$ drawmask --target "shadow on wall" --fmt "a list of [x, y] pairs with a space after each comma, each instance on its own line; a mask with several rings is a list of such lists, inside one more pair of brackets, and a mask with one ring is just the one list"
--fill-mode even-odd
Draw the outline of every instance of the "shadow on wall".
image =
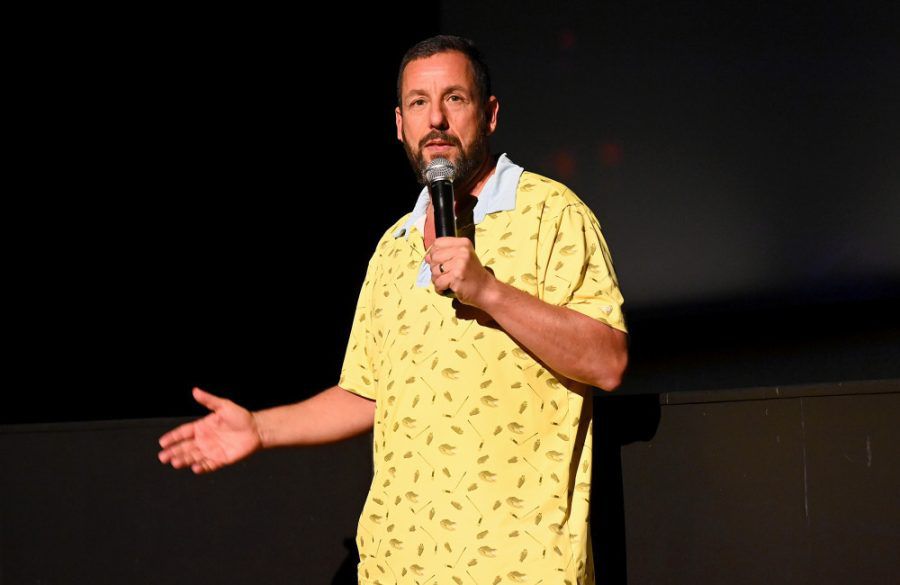
[[627, 585], [626, 542], [621, 447], [634, 442], [652, 440], [658, 429], [661, 417], [659, 394], [627, 395], [621, 396], [600, 394], [594, 398], [594, 437], [593, 474], [591, 494], [591, 532], [596, 582], [608, 585]]
[[346, 556], [344, 560], [341, 564], [331, 582], [331, 585], [355, 585], [358, 581], [357, 569], [359, 561], [359, 556], [357, 547], [353, 538], [347, 538], [342, 542], [346, 552]]

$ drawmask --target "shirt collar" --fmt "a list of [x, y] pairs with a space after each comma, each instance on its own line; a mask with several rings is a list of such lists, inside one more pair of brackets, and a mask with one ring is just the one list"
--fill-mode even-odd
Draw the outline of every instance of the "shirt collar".
[[[494, 173], [489, 177], [481, 191], [473, 211], [473, 220], [475, 224], [481, 223], [487, 214], [502, 211], [509, 211], [515, 209], [516, 201], [516, 192], [520, 176], [524, 172], [524, 168], [513, 163], [504, 152], [498, 159]], [[411, 215], [405, 223], [392, 234], [395, 238], [406, 235], [407, 240], [412, 227], [420, 218], [424, 217], [430, 198], [427, 186], [421, 191]]]

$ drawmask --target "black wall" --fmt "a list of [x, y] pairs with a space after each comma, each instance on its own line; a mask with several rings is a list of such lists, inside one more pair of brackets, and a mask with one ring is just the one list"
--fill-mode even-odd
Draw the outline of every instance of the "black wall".
[[[900, 489], [897, 414], [900, 403], [900, 382], [894, 381], [601, 397], [596, 398], [592, 530], [598, 582], [609, 585], [678, 584], [880, 584], [890, 582], [899, 569], [900, 517], [895, 496]], [[184, 418], [0, 426], [0, 514], [0, 578], [11, 585], [62, 584], [254, 583], [323, 585], [355, 583], [356, 550], [352, 539], [371, 476], [371, 434], [330, 446], [266, 452], [212, 475], [200, 476], [162, 466], [156, 459], [156, 437]]]
[[[517, 9], [461, 3], [398, 8], [386, 21], [380, 8], [323, 7], [315, 16], [269, 13], [262, 10], [153, 12], [133, 8], [102, 19], [86, 13], [64, 23], [54, 19], [21, 51], [11, 95], [21, 104], [21, 180], [8, 185], [7, 337], [10, 345], [4, 379], [17, 395], [17, 407], [0, 409], [0, 422], [12, 423], [199, 415], [189, 389], [198, 384], [254, 408], [300, 400], [336, 383], [365, 263], [384, 228], [410, 209], [418, 190], [394, 131], [395, 67], [410, 44], [439, 31], [474, 35], [491, 59], [502, 105], [497, 146], [530, 167], [566, 181], [596, 209], [610, 243], [626, 300], [632, 360], [621, 394], [900, 378], [900, 281], [893, 268], [896, 256], [895, 195], [890, 189], [897, 144], [896, 84], [891, 65], [897, 53], [889, 4], [872, 1], [848, 6], [805, 3], [730, 11], [703, 1], [678, 7], [600, 3], [547, 12], [546, 7], [522, 4]], [[822, 152], [850, 151], [866, 164], [834, 164]], [[765, 142], [772, 128], [793, 134], [793, 142]], [[571, 168], [547, 152], [571, 151], [579, 164]], [[843, 272], [856, 253], [860, 267], [884, 267], [871, 272]], [[730, 149], [716, 149], [716, 137], [733, 136]], [[835, 265], [827, 261], [836, 245], [846, 252]], [[721, 288], [738, 276], [756, 284]], [[849, 205], [860, 212], [843, 216], [833, 210]], [[804, 182], [804, 177], [836, 176], [836, 180]], [[760, 269], [781, 284], [756, 279]], [[839, 139], [857, 127], [858, 141]], [[799, 117], [778, 118], [787, 108]]]
[[419, 190], [394, 131], [395, 82], [399, 60], [410, 45], [437, 32], [437, 5], [401, 10], [386, 20], [382, 8], [332, 6], [298, 13], [259, 9], [154, 11], [133, 6], [102, 18], [82, 15], [65, 23], [48, 22], [44, 35], [27, 46], [21, 82], [12, 85], [30, 124], [19, 152], [29, 160], [28, 180], [9, 185], [9, 267], [4, 286], [9, 302], [5, 327], [11, 347], [4, 381], [19, 384], [16, 408], [0, 408], [0, 422], [72, 421], [183, 415], [195, 412], [189, 389], [196, 384], [227, 394], [253, 408], [298, 400], [336, 383], [365, 266], [382, 232], [413, 205]]

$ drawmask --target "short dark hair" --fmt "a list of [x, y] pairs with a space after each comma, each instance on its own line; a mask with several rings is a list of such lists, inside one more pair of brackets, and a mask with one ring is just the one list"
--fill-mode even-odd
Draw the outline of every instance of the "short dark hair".
[[397, 97], [398, 105], [402, 105], [402, 99], [401, 90], [403, 73], [407, 65], [412, 61], [432, 56], [436, 54], [455, 51], [462, 53], [469, 61], [472, 67], [477, 91], [482, 104], [486, 103], [491, 95], [491, 87], [490, 72], [481, 52], [470, 39], [452, 35], [439, 35], [421, 41], [408, 50], [401, 61], [397, 79]]

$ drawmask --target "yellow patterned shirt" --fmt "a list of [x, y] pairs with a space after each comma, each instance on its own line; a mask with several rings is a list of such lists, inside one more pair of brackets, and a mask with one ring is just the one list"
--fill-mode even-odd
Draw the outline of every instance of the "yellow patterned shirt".
[[[420, 224], [428, 201], [424, 189], [413, 212], [403, 217], [384, 234], [371, 258], [359, 299], [339, 383], [341, 387], [376, 401], [373, 449], [374, 477], [358, 524], [359, 580], [360, 585], [417, 585], [526, 583], [592, 585], [594, 578], [589, 535], [592, 429], [591, 389], [549, 370], [499, 328], [456, 317], [451, 300], [436, 293], [431, 283]], [[524, 171], [502, 155], [473, 212], [476, 255], [501, 280], [552, 304], [569, 307], [623, 331], [622, 300], [607, 247], [593, 212], [561, 183]]]

